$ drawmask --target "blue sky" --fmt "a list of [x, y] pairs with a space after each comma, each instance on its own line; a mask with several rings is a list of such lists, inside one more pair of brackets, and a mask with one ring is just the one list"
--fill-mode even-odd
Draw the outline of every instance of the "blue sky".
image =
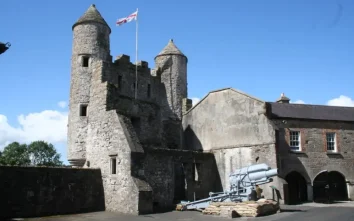
[[[149, 62], [150, 68], [154, 66], [153, 58], [167, 44], [169, 39], [173, 37], [175, 44], [188, 56], [188, 93], [190, 98], [202, 98], [211, 90], [227, 87], [233, 87], [267, 101], [275, 101], [283, 91], [293, 101], [301, 100], [313, 104], [328, 104], [328, 100], [336, 99], [329, 104], [354, 106], [354, 24], [354, 2], [350, 0], [287, 0], [222, 1], [196, 0], [164, 1], [160, 0], [148, 1], [92, 1], [82, 0], [44, 1], [2, 0], [0, 18], [0, 42], [11, 42], [11, 48], [0, 56], [0, 103], [0, 146], [15, 140], [26, 142], [36, 139], [46, 139], [54, 144], [66, 159], [66, 121], [67, 109], [64, 102], [68, 102], [70, 85], [70, 65], [72, 41], [72, 24], [94, 3], [111, 28], [111, 53], [113, 57], [122, 54], [129, 54], [134, 61], [135, 51], [135, 23], [129, 23], [117, 28], [114, 23], [118, 18], [125, 17], [139, 8], [139, 59]], [[61, 107], [57, 104], [62, 101]]]

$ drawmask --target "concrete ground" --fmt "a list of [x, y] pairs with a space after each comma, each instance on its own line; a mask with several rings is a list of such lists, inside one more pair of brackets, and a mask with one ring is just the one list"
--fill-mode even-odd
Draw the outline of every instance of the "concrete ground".
[[[282, 212], [272, 215], [264, 217], [249, 218], [245, 217], [239, 218], [234, 218], [237, 220], [271, 221], [301, 221], [305, 220], [314, 221], [331, 221], [336, 220], [345, 221], [354, 220], [354, 202], [341, 202], [343, 203], [329, 204], [323, 204], [309, 203], [293, 206], [281, 206]], [[121, 221], [150, 221], [154, 220], [163, 221], [174, 221], [172, 220], [181, 221], [212, 221], [223, 220], [227, 219], [214, 216], [203, 215], [199, 212], [195, 211], [182, 211], [184, 212], [175, 211], [171, 212], [138, 216], [127, 215], [108, 212], [99, 212], [83, 214], [59, 216], [25, 219], [18, 219], [16, 220], [37, 221]]]

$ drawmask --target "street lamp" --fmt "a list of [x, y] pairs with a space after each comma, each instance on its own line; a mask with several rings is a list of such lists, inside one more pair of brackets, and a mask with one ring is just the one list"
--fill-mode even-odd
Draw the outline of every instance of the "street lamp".
[[5, 43], [0, 42], [0, 54], [4, 53], [4, 52], [10, 48], [11, 44], [9, 42]]

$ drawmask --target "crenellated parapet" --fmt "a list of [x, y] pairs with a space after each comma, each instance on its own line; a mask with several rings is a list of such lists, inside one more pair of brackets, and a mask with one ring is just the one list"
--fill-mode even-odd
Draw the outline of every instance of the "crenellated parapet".
[[[154, 103], [157, 103], [160, 97], [160, 93], [161, 83], [160, 77], [152, 75], [147, 61], [139, 61], [135, 64], [130, 61], [130, 56], [122, 54], [116, 57], [116, 58], [111, 67], [110, 73], [111, 73], [110, 79], [110, 83], [116, 85], [117, 89], [117, 96], [123, 96]], [[135, 92], [137, 89], [137, 97], [135, 97]]]
[[127, 68], [134, 68], [134, 71], [136, 67], [138, 67], [138, 71], [145, 71], [149, 69], [150, 69], [147, 61], [139, 61], [138, 60], [137, 65], [135, 63], [131, 62], [130, 57], [131, 56], [123, 54], [118, 56], [117, 56], [113, 63], [117, 66], [125, 66]]
[[114, 59], [114, 63], [119, 65], [121, 64], [125, 65], [123, 64], [127, 64], [131, 63], [130, 60], [130, 56], [128, 55], [123, 54], [118, 56], [117, 56], [115, 60]]

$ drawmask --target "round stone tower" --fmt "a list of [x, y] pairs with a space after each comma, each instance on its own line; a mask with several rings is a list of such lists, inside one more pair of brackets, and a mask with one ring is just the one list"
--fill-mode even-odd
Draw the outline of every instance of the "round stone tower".
[[78, 167], [82, 167], [86, 160], [86, 143], [88, 119], [87, 114], [87, 110], [90, 100], [91, 77], [92, 71], [95, 61], [110, 61], [110, 42], [109, 37], [111, 30], [106, 22], [96, 8], [95, 5], [91, 5], [88, 9], [72, 27], [73, 33], [73, 40], [71, 64], [71, 80], [68, 125], [68, 149], [67, 153], [69, 162], [74, 166]]
[[186, 56], [177, 48], [172, 39], [171, 39], [165, 47], [155, 58], [155, 66], [160, 68], [162, 72], [161, 75], [161, 81], [165, 86], [164, 88], [165, 90], [163, 94], [166, 94], [166, 97], [161, 99], [161, 106], [163, 109], [163, 119], [171, 118], [181, 120], [182, 118], [182, 99], [187, 97], [187, 64], [188, 60]]

